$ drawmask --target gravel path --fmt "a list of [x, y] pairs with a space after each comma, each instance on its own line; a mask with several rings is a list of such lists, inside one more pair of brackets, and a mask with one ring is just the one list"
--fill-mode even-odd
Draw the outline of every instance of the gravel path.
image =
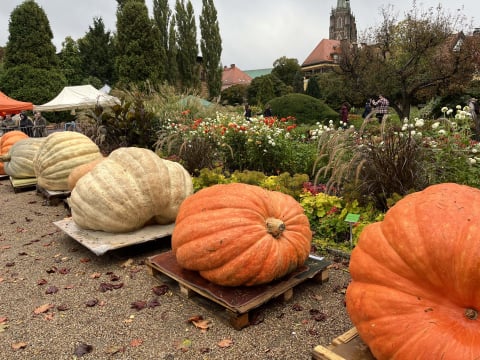
[[[334, 338], [352, 327], [344, 306], [344, 292], [349, 280], [347, 264], [332, 262], [329, 282], [321, 285], [309, 280], [294, 289], [293, 299], [287, 303], [274, 299], [251, 312], [256, 323], [238, 332], [227, 324], [213, 311], [202, 308], [194, 300], [182, 298], [175, 283], [168, 282], [166, 294], [161, 294], [162, 283], [149, 274], [145, 261], [147, 257], [169, 249], [169, 240], [165, 239], [110, 252], [98, 257], [58, 229], [53, 222], [69, 216], [63, 205], [47, 206], [42, 196], [33, 191], [14, 192], [9, 180], [1, 180], [0, 188], [0, 359], [115, 359], [295, 359], [311, 359], [312, 349], [317, 345], [327, 345]], [[197, 328], [189, 319], [202, 316]]]

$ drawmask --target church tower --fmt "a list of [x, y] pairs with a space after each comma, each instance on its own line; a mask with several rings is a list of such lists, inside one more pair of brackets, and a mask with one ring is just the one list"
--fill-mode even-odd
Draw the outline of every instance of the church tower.
[[357, 32], [355, 18], [352, 13], [350, 7], [350, 0], [337, 0], [337, 8], [332, 9], [330, 17], [329, 38], [331, 40], [346, 40], [350, 42], [357, 42]]

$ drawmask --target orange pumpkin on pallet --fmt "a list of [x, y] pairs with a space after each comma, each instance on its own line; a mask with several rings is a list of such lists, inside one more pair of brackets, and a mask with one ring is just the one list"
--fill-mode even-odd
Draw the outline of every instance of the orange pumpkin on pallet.
[[199, 271], [200, 275], [215, 284], [226, 286], [248, 286], [264, 284], [280, 278], [293, 271], [303, 264], [310, 254], [312, 234], [308, 220], [301, 206], [293, 197], [279, 192], [269, 191], [257, 186], [237, 183], [210, 186], [201, 190], [187, 198], [181, 204], [172, 236], [172, 249], [180, 266], [190, 270]]
[[360, 336], [369, 347], [376, 359], [418, 359], [467, 360], [480, 358], [480, 320], [477, 315], [480, 308], [480, 273], [479, 269], [480, 249], [480, 190], [452, 183], [431, 186], [422, 191], [407, 196], [387, 211], [383, 221], [369, 225], [362, 231], [358, 244], [351, 254], [350, 269], [352, 281], [347, 290], [346, 301], [348, 313]]
[[[0, 137], [0, 155], [7, 155], [10, 149], [17, 141], [28, 138], [28, 135], [20, 131], [14, 130], [6, 133]], [[5, 175], [4, 163], [0, 161], [0, 174]]]

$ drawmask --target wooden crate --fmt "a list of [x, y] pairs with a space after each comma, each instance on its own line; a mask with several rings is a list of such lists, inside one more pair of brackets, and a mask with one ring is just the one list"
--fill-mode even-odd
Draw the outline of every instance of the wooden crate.
[[37, 194], [41, 194], [45, 199], [45, 204], [48, 205], [56, 206], [66, 198], [70, 196], [71, 191], [54, 191], [48, 190], [43, 188], [37, 184], [36, 187]]
[[285, 301], [289, 301], [293, 296], [293, 290], [295, 286], [309, 279], [313, 279], [321, 283], [328, 281], [328, 266], [330, 262], [321, 258], [309, 258], [301, 268], [284, 278], [265, 285], [249, 287], [226, 287], [213, 284], [200, 276], [198, 272], [186, 270], [179, 266], [172, 251], [169, 251], [147, 258], [146, 262], [152, 275], [163, 282], [168, 281], [177, 283], [183, 296], [192, 299], [196, 303], [229, 323], [234, 329], [239, 330], [250, 325], [249, 319], [252, 311], [274, 298], [280, 298]]
[[326, 347], [319, 345], [314, 348], [312, 355], [312, 359], [317, 360], [375, 360], [367, 345], [362, 341], [358, 334], [357, 330], [355, 327], [334, 339], [328, 347]]
[[10, 176], [9, 179], [15, 193], [26, 190], [33, 190], [35, 189], [37, 184], [37, 180], [35, 177], [31, 178], [26, 178], [22, 179], [14, 178]]

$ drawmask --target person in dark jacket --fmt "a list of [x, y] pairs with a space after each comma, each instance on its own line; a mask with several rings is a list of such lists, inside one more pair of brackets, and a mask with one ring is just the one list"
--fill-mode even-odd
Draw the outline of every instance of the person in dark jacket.
[[20, 120], [19, 124], [20, 130], [26, 134], [30, 137], [34, 136], [33, 135], [33, 130], [32, 132], [33, 124], [33, 123], [31, 119], [23, 112], [21, 113], [20, 114]]

